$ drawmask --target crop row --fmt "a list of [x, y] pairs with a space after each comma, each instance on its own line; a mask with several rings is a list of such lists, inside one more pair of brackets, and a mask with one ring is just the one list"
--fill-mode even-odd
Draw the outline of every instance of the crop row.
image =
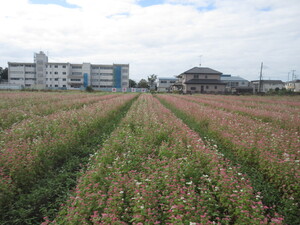
[[137, 95], [119, 95], [118, 97], [100, 101], [82, 108], [66, 111], [62, 111], [42, 117], [36, 117], [33, 119], [28, 119], [9, 130], [5, 130], [3, 137], [1, 137], [0, 168], [0, 210], [4, 208], [7, 203], [18, 193], [20, 194], [28, 191], [33, 184], [51, 170], [63, 164], [64, 160], [73, 154], [73, 150], [77, 146], [86, 142], [91, 135], [105, 125], [106, 121], [111, 119], [118, 110]]
[[[55, 112], [65, 110], [76, 109], [84, 106], [101, 100], [105, 100], [111, 98], [116, 97], [116, 95], [99, 95], [77, 94], [71, 94], [67, 95], [54, 93], [51, 95], [43, 93], [35, 93], [35, 98], [31, 98], [18, 105], [19, 106], [4, 108], [0, 109], [0, 131], [8, 128], [15, 124], [20, 122], [25, 119], [32, 118], [40, 116], [45, 116]], [[7, 102], [14, 102], [10, 98]], [[22, 99], [24, 97], [18, 96]]]
[[300, 156], [300, 138], [299, 133], [293, 130], [288, 130], [275, 128], [269, 124], [256, 120], [251, 119], [248, 117], [219, 109], [207, 106], [178, 97], [168, 95], [163, 95], [158, 97], [164, 100], [180, 111], [185, 113], [186, 116], [193, 119], [203, 129], [216, 138], [221, 138], [228, 147], [232, 153], [239, 162], [244, 163], [263, 174], [264, 180], [274, 185], [279, 191], [284, 199], [288, 200], [290, 209], [294, 209], [298, 207], [300, 191], [299, 189], [300, 167], [299, 154]]
[[282, 105], [286, 107], [292, 107], [290, 108], [296, 107], [300, 107], [299, 96], [248, 96], [227, 96], [225, 97], [221, 95], [217, 96], [211, 95], [201, 95], [203, 98], [208, 99], [212, 99], [226, 100], [238, 102], [241, 102], [247, 105], [247, 104], [257, 106], [259, 105], [268, 107], [271, 106], [275, 106]]
[[219, 153], [214, 146], [210, 147], [205, 146], [201, 138], [185, 124], [167, 109], [156, 99], [149, 95], [141, 95], [139, 99], [134, 103], [124, 119], [99, 151], [94, 154], [90, 161], [89, 169], [82, 175], [75, 190], [67, 203], [63, 205], [55, 221], [50, 221], [46, 218], [44, 224], [197, 224], [281, 224], [283, 219], [277, 215], [273, 218], [265, 214], [267, 207], [262, 204], [260, 193], [255, 193], [247, 177], [242, 173]]
[[296, 131], [300, 131], [300, 107], [298, 106], [289, 107], [288, 105], [280, 104], [265, 104], [257, 103], [253, 98], [253, 101], [242, 102], [240, 98], [240, 100], [238, 100], [216, 96], [183, 96], [181, 97], [188, 100], [192, 100], [199, 103], [219, 109], [223, 109], [232, 112], [237, 113], [248, 116], [254, 119], [259, 119], [264, 122], [268, 122], [272, 123], [276, 127], [288, 129], [288, 130], [293, 129]]

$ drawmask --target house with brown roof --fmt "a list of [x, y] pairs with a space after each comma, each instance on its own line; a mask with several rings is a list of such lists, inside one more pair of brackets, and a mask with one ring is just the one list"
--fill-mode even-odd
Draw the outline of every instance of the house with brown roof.
[[196, 93], [214, 93], [214, 94], [218, 93], [220, 94], [225, 92], [226, 83], [221, 82], [221, 77], [222, 73], [213, 69], [205, 67], [195, 67], [191, 69], [187, 71], [186, 71], [178, 76], [181, 85], [180, 87], [183, 93], [189, 94]]

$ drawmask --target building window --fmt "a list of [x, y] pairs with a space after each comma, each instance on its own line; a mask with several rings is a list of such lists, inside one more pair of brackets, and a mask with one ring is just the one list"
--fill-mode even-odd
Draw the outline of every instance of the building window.
[[81, 79], [69, 79], [72, 81], [81, 81]]
[[194, 79], [199, 79], [199, 75], [197, 74], [195, 74], [194, 77]]
[[82, 66], [72, 66], [72, 69], [82, 69]]
[[67, 86], [65, 85], [61, 86], [65, 88]]
[[80, 72], [72, 72], [72, 75], [82, 75], [82, 73]]
[[207, 75], [205, 75], [205, 79], [207, 79]]
[[61, 79], [64, 81], [66, 81], [66, 78]]
[[164, 80], [160, 81], [160, 83], [167, 83], [167, 81], [162, 81]]
[[55, 78], [55, 81], [58, 81], [58, 78]]
[[215, 89], [217, 89], [217, 86], [215, 86]]
[[100, 67], [101, 70], [113, 70], [113, 67]]
[[66, 75], [66, 72], [61, 73], [64, 75]]
[[209, 86], [206, 86], [206, 89], [209, 89]]
[[196, 90], [196, 87], [191, 87], [191, 90]]
[[54, 74], [58, 74], [58, 72], [54, 72]]
[[58, 85], [55, 85], [55, 87], [58, 87]]
[[56, 66], [55, 64], [55, 68], [58, 68], [57, 64]]
[[64, 66], [63, 64], [62, 68], [66, 68], [65, 64]]

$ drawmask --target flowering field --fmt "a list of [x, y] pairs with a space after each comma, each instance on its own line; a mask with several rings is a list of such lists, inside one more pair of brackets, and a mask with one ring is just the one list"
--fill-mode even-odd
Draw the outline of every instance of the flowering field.
[[[271, 99], [258, 97], [258, 99], [247, 97], [235, 97], [207, 96], [203, 95], [199, 96], [180, 96], [162, 95], [158, 97], [164, 100], [172, 109], [182, 112], [194, 123], [198, 124], [202, 133], [211, 138], [217, 139], [222, 146], [233, 159], [238, 163], [246, 166], [250, 173], [260, 174], [263, 178], [260, 182], [265, 182], [273, 186], [278, 192], [284, 213], [290, 217], [298, 217], [299, 213], [300, 187], [299, 188], [300, 168], [300, 136], [299, 132], [300, 122], [300, 103], [294, 99]], [[276, 117], [274, 111], [276, 107], [283, 110], [278, 110], [278, 114], [283, 114], [283, 117], [289, 118], [289, 125], [281, 126], [277, 125], [286, 123], [280, 117]], [[267, 194], [273, 190], [262, 190]], [[273, 199], [273, 205], [279, 199]], [[270, 118], [267, 122], [263, 118]]]
[[[3, 216], [3, 211], [7, 210], [8, 203], [15, 201], [16, 196], [30, 192], [32, 188], [40, 179], [44, 178], [47, 174], [61, 166], [71, 157], [79, 151], [77, 147], [89, 142], [89, 139], [95, 134], [100, 135], [105, 126], [109, 121], [114, 119], [116, 113], [126, 104], [136, 96], [131, 94], [125, 95], [93, 95], [79, 94], [73, 95], [73, 98], [67, 98], [62, 101], [58, 101], [63, 97], [59, 93], [49, 98], [51, 106], [40, 107], [40, 111], [36, 112], [29, 112], [29, 117], [20, 121], [9, 128], [1, 131], [0, 144], [1, 149], [0, 156], [0, 211]], [[35, 96], [27, 99], [25, 96], [24, 109], [28, 104], [32, 104], [34, 109], [35, 103], [39, 96], [46, 101], [47, 97], [44, 93], [39, 93]], [[51, 108], [55, 109], [53, 113], [45, 113], [44, 109]], [[22, 107], [20, 100], [16, 107]], [[15, 112], [13, 108], [12, 113]]]
[[199, 95], [195, 96], [135, 94], [38, 93], [2, 92], [0, 96], [0, 115], [4, 115], [0, 132], [0, 224], [9, 224], [173, 224], [298, 224], [299, 182], [299, 151], [300, 147], [299, 124], [299, 101], [295, 98], [282, 98]]
[[0, 131], [8, 128], [14, 124], [19, 122], [25, 119], [49, 115], [50, 114], [59, 111], [64, 111], [72, 109], [76, 109], [81, 107], [101, 100], [104, 100], [118, 96], [116, 95], [88, 95], [71, 93], [63, 93], [59, 94], [55, 93], [23, 93], [5, 92], [0, 94]]

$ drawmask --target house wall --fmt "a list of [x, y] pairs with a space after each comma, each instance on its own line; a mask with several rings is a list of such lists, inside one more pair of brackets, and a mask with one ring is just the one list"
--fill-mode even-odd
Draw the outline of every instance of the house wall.
[[[185, 82], [192, 79], [196, 78], [197, 79], [215, 79], [220, 80], [220, 75], [206, 74], [208, 75], [204, 74], [187, 74], [183, 75], [185, 76]], [[197, 76], [199, 77], [194, 77]]]
[[207, 85], [199, 84], [187, 84], [185, 89], [185, 93], [223, 93], [225, 90], [225, 85], [211, 84], [205, 84]]
[[285, 86], [282, 84], [275, 84], [263, 83], [263, 87], [262, 90], [263, 92], [267, 92], [272, 89], [273, 90], [275, 90], [277, 88], [281, 89]]
[[161, 77], [158, 81], [157, 87], [157, 91], [160, 92], [165, 92], [169, 91], [171, 85], [175, 83], [176, 81], [176, 79], [173, 80], [169, 79], [161, 79]]

